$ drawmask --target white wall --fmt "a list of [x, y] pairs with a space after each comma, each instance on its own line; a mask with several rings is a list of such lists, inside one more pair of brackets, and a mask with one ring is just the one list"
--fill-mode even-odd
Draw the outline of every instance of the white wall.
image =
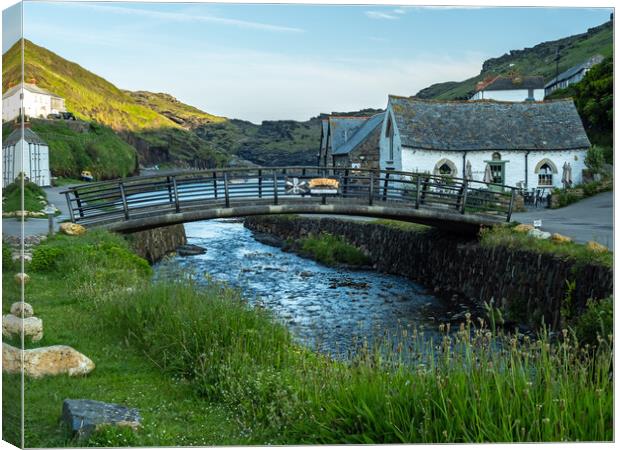
[[51, 178], [49, 166], [49, 149], [48, 145], [28, 144], [22, 139], [14, 146], [8, 146], [2, 149], [3, 153], [3, 187], [13, 182], [20, 172], [24, 172], [30, 181], [34, 182], [40, 186], [49, 186], [51, 183]]
[[[582, 170], [586, 168], [584, 161], [587, 149], [579, 150], [555, 151], [529, 151], [527, 164], [528, 169], [527, 189], [538, 188], [538, 174], [534, 172], [536, 165], [542, 160], [546, 158], [552, 161], [557, 169], [557, 173], [553, 174], [553, 187], [562, 187], [562, 168], [565, 162], [570, 162], [572, 169], [573, 184], [579, 184], [582, 180]], [[398, 170], [417, 172], [428, 172], [432, 174], [437, 163], [442, 159], [449, 159], [456, 166], [458, 173], [456, 177], [463, 177], [463, 151], [443, 151], [416, 149], [405, 147], [402, 151], [402, 169]], [[526, 151], [500, 151], [501, 161], [505, 161], [505, 175], [504, 185], [515, 186], [521, 182], [525, 182], [525, 159]], [[493, 151], [467, 151], [465, 160], [471, 162], [473, 179], [479, 181], [483, 180], [487, 162], [492, 160]]]
[[[525, 101], [528, 97], [528, 89], [516, 89], [512, 90], [501, 90], [479, 91], [469, 100], [480, 100], [482, 99], [504, 101], [514, 101], [518, 102]], [[545, 94], [545, 90], [542, 88], [533, 90], [534, 100], [539, 101], [543, 101]]]
[[[40, 118], [41, 117], [46, 118], [49, 113], [58, 113], [59, 109], [52, 109], [51, 104], [51, 96], [44, 94], [31, 92], [27, 89], [23, 89], [24, 97], [23, 104], [25, 116]], [[12, 96], [3, 99], [2, 117], [3, 121], [9, 121], [14, 119], [19, 116], [20, 106], [21, 108], [20, 95], [21, 91], [17, 90]], [[64, 106], [62, 111], [65, 111]]]
[[20, 90], [15, 93], [8, 98], [3, 98], [2, 103], [2, 121], [9, 121], [19, 116], [20, 106], [21, 108], [20, 94]]

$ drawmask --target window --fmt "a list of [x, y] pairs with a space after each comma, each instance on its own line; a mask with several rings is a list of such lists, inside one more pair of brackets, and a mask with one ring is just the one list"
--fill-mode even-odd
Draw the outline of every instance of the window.
[[498, 152], [494, 152], [492, 156], [492, 160], [495, 161], [500, 161], [501, 159], [501, 154]]
[[549, 164], [545, 163], [540, 168], [538, 174], [538, 182], [539, 186], [553, 186], [553, 171]]
[[452, 173], [452, 171], [450, 167], [447, 163], [444, 163], [443, 165], [439, 167], [439, 174], [442, 175], [451, 175]]

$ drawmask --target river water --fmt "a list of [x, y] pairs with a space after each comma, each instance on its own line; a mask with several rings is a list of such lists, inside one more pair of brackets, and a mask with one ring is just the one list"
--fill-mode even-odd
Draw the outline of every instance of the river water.
[[405, 278], [371, 271], [358, 271], [324, 266], [316, 262], [259, 242], [253, 238], [253, 233], [238, 222], [223, 220], [211, 220], [184, 224], [189, 243], [203, 247], [208, 251], [202, 255], [168, 258], [155, 266], [155, 277], [161, 279], [181, 269], [194, 272], [199, 283], [209, 283], [209, 279], [200, 275], [208, 274], [210, 278], [239, 288], [250, 304], [262, 306], [272, 311], [275, 317], [287, 326], [297, 340], [314, 349], [336, 356], [344, 356], [354, 352], [363, 341], [387, 334], [395, 337], [405, 329], [423, 330], [425, 338], [438, 338], [439, 323], [460, 322], [465, 312], [472, 309], [472, 305], [465, 302], [438, 298], [419, 285]]

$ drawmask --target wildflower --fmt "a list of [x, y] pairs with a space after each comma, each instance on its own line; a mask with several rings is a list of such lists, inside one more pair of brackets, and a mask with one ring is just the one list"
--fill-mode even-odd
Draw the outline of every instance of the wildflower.
[[545, 417], [545, 418], [542, 419], [542, 422], [546, 424], [548, 424], [550, 421], [550, 419]]
[[471, 317], [471, 315], [468, 311], [466, 314], [465, 312], [465, 317], [468, 323], [469, 321], [470, 323]]

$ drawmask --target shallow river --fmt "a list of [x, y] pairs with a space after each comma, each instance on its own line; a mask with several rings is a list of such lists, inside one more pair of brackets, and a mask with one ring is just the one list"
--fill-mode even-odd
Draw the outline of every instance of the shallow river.
[[[296, 339], [312, 348], [338, 356], [353, 351], [362, 341], [386, 333], [396, 336], [404, 328], [416, 327], [425, 330], [424, 336], [437, 337], [438, 324], [453, 320], [460, 321], [464, 312], [471, 309], [471, 305], [437, 298], [421, 286], [405, 278], [369, 271], [360, 271], [332, 268], [264, 244], [255, 240], [251, 231], [243, 227], [243, 223], [221, 220], [213, 220], [185, 224], [188, 242], [206, 248], [207, 252], [202, 255], [182, 257], [178, 256], [156, 265], [155, 278], [164, 278], [180, 267], [189, 270], [198, 275], [209, 274], [212, 279], [225, 282], [240, 289], [251, 304], [259, 304], [271, 310], [279, 320], [286, 324]], [[209, 283], [203, 276], [197, 276], [198, 282]]]

